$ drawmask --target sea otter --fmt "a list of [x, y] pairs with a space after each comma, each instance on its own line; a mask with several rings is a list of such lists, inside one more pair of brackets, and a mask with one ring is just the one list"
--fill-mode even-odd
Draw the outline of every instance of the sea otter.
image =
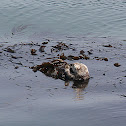
[[75, 81], [78, 80], [82, 81], [87, 80], [90, 78], [89, 73], [87, 66], [81, 63], [77, 63], [79, 62], [71, 64], [70, 64], [61, 59], [56, 59], [58, 60], [54, 60], [50, 62], [45, 62], [40, 65], [38, 65], [34, 67], [32, 67], [33, 71], [36, 72], [38, 70], [45, 74], [45, 75], [58, 79], [67, 80], [71, 80]]

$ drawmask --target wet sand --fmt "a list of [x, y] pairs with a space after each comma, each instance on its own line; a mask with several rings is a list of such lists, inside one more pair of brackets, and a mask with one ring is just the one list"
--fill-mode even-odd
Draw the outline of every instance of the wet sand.
[[[32, 126], [36, 125], [37, 126], [43, 125], [44, 126], [54, 125], [56, 126], [60, 124], [62, 126], [66, 125], [79, 126], [81, 125], [94, 126], [98, 125], [107, 126], [113, 125], [118, 126], [118, 125], [123, 126], [125, 125], [126, 111], [126, 91], [125, 93], [126, 85], [126, 41], [124, 40], [114, 39], [110, 37], [94, 38], [85, 38], [67, 37], [64, 39], [56, 40], [52, 39], [46, 40], [40, 43], [32, 42], [16, 44], [12, 44], [3, 42], [0, 43], [0, 106], [0, 124], [3, 126], [18, 126], [28, 126], [28, 125]], [[65, 61], [69, 63], [79, 62], [84, 64], [88, 66], [91, 78], [90, 79], [88, 85], [79, 87], [73, 88], [73, 82], [70, 82], [69, 86], [64, 86], [65, 82], [59, 79], [55, 79], [46, 76], [39, 71], [35, 73], [29, 68], [36, 65], [59, 58], [59, 57], [63, 52], [66, 57], [70, 55], [77, 57], [79, 57], [81, 49], [83, 50], [85, 55], [89, 57], [89, 59], [80, 59], [76, 60], [67, 58]], [[52, 48], [56, 46], [58, 42], [62, 42], [68, 45], [68, 49], [64, 48], [60, 50], [55, 50], [56, 48], [52, 51]], [[43, 52], [40, 52], [39, 49], [42, 45], [46, 46]], [[33, 56], [31, 53], [31, 49], [37, 50]], [[119, 63], [115, 65], [115, 63]]]

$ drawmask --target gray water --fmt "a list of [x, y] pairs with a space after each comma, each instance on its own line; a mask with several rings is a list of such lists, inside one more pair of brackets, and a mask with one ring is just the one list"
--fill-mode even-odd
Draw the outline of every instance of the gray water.
[[[112, 36], [115, 37], [121, 37], [125, 38], [126, 32], [126, 0], [60, 0], [62, 1], [56, 0], [5, 0], [0, 2], [0, 33], [1, 41], [13, 41], [18, 38], [21, 41], [27, 41], [38, 40], [42, 39], [42, 37], [54, 35], [57, 36], [61, 35], [70, 36], [75, 36], [104, 37]], [[18, 29], [15, 34], [17, 35], [13, 36], [11, 36], [14, 31], [14, 29]], [[21, 30], [22, 26], [26, 26], [26, 27]], [[21, 33], [23, 32], [24, 34]]]
[[[126, 58], [126, 42], [121, 40], [126, 39], [126, 0], [1, 0], [0, 5], [0, 126], [68, 126], [125, 126], [126, 122], [126, 95], [125, 91], [126, 87], [126, 68], [125, 64]], [[29, 66], [43, 63], [41, 62], [49, 61], [45, 58], [57, 56], [57, 53], [50, 54], [50, 48], [55, 45], [56, 45], [59, 38], [65, 42], [74, 46], [75, 50], [71, 52], [71, 50], [64, 50], [65, 55], [77, 55], [80, 50], [84, 50], [86, 52], [92, 49], [94, 54], [90, 55], [91, 60], [78, 60], [88, 66], [91, 77], [87, 87], [77, 88], [72, 88], [72, 81], [69, 86], [64, 86], [64, 81], [60, 80], [56, 80], [50, 77], [47, 77], [43, 74], [39, 72], [35, 73], [29, 68]], [[49, 38], [50, 40], [45, 49], [44, 57], [38, 50], [39, 46], [23, 45], [15, 45], [16, 53], [12, 54], [4, 51], [8, 45], [12, 45], [16, 43], [33, 41], [34, 43], [41, 42]], [[30, 48], [35, 48], [37, 51], [37, 55], [33, 57], [30, 53]], [[104, 61], [96, 60], [94, 57], [106, 57], [110, 60]], [[113, 65], [116, 61], [122, 65], [118, 69]], [[111, 44], [113, 48], [107, 48], [102, 45]], [[12, 59], [12, 55], [23, 58]], [[21, 63], [25, 66], [21, 66], [15, 63]], [[16, 65], [20, 67], [18, 69], [14, 69]], [[76, 61], [67, 61], [71, 63]]]

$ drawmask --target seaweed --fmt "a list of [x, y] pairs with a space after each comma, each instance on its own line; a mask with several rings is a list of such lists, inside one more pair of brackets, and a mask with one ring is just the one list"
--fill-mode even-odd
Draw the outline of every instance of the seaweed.
[[116, 67], [120, 67], [121, 65], [118, 63], [114, 63], [115, 68]]
[[31, 50], [31, 55], [37, 55], [36, 52], [38, 50], [32, 49]]
[[62, 42], [59, 42], [56, 46], [52, 46], [53, 48], [52, 47], [51, 52], [58, 52], [64, 50], [68, 50], [69, 48], [69, 46]]
[[62, 53], [59, 58], [63, 60], [66, 60], [67, 58], [68, 57], [63, 54], [65, 53]]
[[4, 51], [11, 53], [15, 53], [15, 51], [13, 49], [9, 48], [8, 48], [5, 50]]
[[44, 52], [46, 50], [44, 50], [46, 46], [40, 46], [39, 50], [40, 52]]
[[105, 60], [103, 61], [108, 61], [108, 58], [104, 57], [93, 57], [97, 60], [101, 61]]
[[113, 46], [109, 44], [107, 45], [103, 45], [103, 47], [111, 47]]

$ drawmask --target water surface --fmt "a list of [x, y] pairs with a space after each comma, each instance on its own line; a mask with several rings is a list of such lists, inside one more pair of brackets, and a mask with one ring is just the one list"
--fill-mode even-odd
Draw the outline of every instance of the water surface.
[[[126, 68], [125, 64], [126, 58], [126, 42], [121, 40], [125, 39], [126, 29], [126, 0], [57, 0], [5, 0], [0, 3], [0, 58], [0, 126], [48, 126], [52, 125], [59, 126], [69, 125], [70, 126], [80, 126], [84, 125], [89, 126], [108, 126], [112, 125], [117, 126], [125, 126], [126, 112], [126, 95], [125, 91], [126, 87]], [[88, 66], [91, 78], [87, 86], [82, 88], [72, 88], [73, 83], [71, 82], [69, 86], [64, 86], [64, 81], [51, 78], [46, 76], [40, 72], [34, 73], [29, 67], [48, 61], [47, 58], [57, 56], [58, 53], [50, 53], [50, 49], [60, 41], [65, 42], [65, 43], [74, 47], [75, 51], [68, 50], [60, 52], [59, 53], [60, 54], [64, 52], [65, 55], [73, 55], [77, 56], [82, 49], [86, 52], [92, 49], [94, 54], [90, 55], [90, 60], [78, 60]], [[46, 45], [45, 52], [41, 54], [38, 50], [40, 46], [24, 45], [17, 45], [22, 42], [31, 42], [40, 44], [44, 41], [48, 42], [47, 38], [50, 42]], [[7, 46], [17, 44], [15, 47], [16, 53], [12, 54], [5, 51]], [[30, 53], [31, 48], [37, 49], [37, 55], [33, 57]], [[107, 57], [109, 61], [104, 61], [96, 60], [96, 57]], [[117, 62], [120, 63], [121, 67], [115, 67], [113, 64]], [[112, 48], [107, 48], [102, 45], [112, 45]], [[23, 57], [15, 59], [11, 55]], [[77, 61], [66, 61], [72, 63]], [[15, 69], [16, 65], [20, 68]], [[21, 62], [24, 65], [20, 65]]]
[[[30, 25], [28, 29], [22, 31], [26, 33], [24, 34], [18, 34], [18, 38], [13, 36], [14, 39], [20, 38], [19, 40], [25, 41], [39, 38], [40, 39], [46, 35], [51, 36], [49, 35], [55, 34], [56, 36], [61, 35], [70, 36], [68, 35], [79, 36], [91, 36], [96, 37], [103, 36], [124, 37], [125, 39], [126, 27], [126, 18], [125, 14], [126, 10], [126, 1], [124, 0], [110, 0], [112, 1], [106, 0], [64, 0], [60, 1], [56, 0], [18, 0], [20, 1], [12, 0], [3, 0], [5, 1], [1, 1], [0, 8], [0, 15], [1, 19], [0, 28], [0, 33], [1, 39], [5, 40], [7, 39], [12, 40], [11, 35], [13, 31], [12, 29], [21, 25]], [[33, 38], [30, 37], [32, 36]]]

